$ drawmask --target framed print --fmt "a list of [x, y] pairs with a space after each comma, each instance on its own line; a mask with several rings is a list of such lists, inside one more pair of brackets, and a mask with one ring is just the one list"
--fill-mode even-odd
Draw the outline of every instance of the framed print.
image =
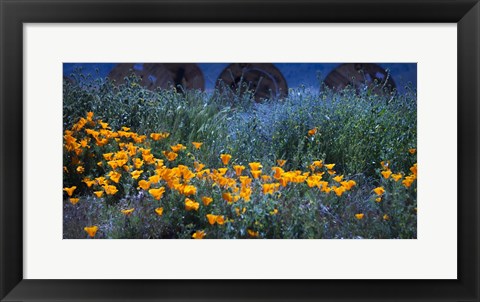
[[280, 300], [479, 301], [479, 198], [478, 193], [480, 6], [478, 1], [357, 1], [259, 1], [42, 1], [1, 1], [1, 209], [1, 269], [0, 296], [3, 301], [70, 300]]

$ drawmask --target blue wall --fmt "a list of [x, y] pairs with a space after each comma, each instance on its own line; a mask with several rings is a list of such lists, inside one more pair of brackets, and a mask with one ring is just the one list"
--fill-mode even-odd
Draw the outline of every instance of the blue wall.
[[[335, 68], [341, 63], [274, 63], [277, 68], [282, 72], [288, 84], [288, 88], [294, 88], [300, 85], [304, 85], [318, 91], [320, 84], [318, 74], [322, 80]], [[400, 92], [404, 92], [404, 86], [411, 82], [413, 89], [417, 87], [417, 63], [377, 63], [382, 67], [390, 70], [392, 76]], [[82, 67], [85, 74], [89, 73], [96, 77], [106, 77], [116, 64], [114, 63], [65, 63], [63, 74], [66, 76], [70, 75], [76, 67]], [[206, 90], [210, 90], [214, 88], [215, 82], [220, 73], [229, 63], [198, 63], [204, 74], [206, 86]], [[98, 68], [98, 74], [95, 72]]]

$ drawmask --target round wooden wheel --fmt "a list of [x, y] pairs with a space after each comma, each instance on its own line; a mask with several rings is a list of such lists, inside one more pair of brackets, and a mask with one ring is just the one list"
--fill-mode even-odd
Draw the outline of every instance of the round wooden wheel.
[[205, 82], [203, 74], [197, 64], [191, 63], [164, 63], [164, 65], [170, 73], [174, 83], [175, 87], [181, 86], [187, 89], [196, 89], [205, 90]]
[[167, 88], [173, 83], [173, 79], [170, 73], [166, 67], [162, 64], [148, 63], [142, 64], [124, 63], [120, 63], [115, 66], [108, 76], [111, 80], [115, 80], [117, 84], [122, 84], [125, 82], [125, 78], [133, 73], [142, 80], [141, 81], [140, 84], [146, 88], [152, 90], [158, 87]]
[[383, 94], [388, 93], [395, 89], [396, 85], [391, 75], [387, 73], [387, 71], [378, 65], [373, 63], [346, 63], [341, 65], [329, 73], [323, 83], [328, 87], [336, 91], [340, 91], [344, 89], [348, 86], [355, 88], [357, 92], [367, 87], [373, 89], [374, 92], [378, 94]]
[[110, 73], [108, 77], [118, 83], [124, 83], [124, 78], [132, 73], [132, 72], [141, 79], [141, 85], [152, 90], [158, 87], [166, 89], [173, 86], [177, 88], [181, 86], [185, 89], [199, 89], [204, 90], [204, 79], [203, 74], [196, 64], [188, 63], [146, 63], [142, 64], [124, 63], [116, 65]]
[[227, 88], [228, 92], [237, 93], [240, 89], [240, 93], [245, 93], [246, 90], [253, 92], [256, 102], [259, 102], [264, 99], [276, 99], [286, 97], [288, 94], [288, 87], [285, 79], [282, 74], [273, 64], [267, 63], [234, 63], [226, 67], [222, 72], [216, 82], [216, 88], [220, 91], [225, 92]]

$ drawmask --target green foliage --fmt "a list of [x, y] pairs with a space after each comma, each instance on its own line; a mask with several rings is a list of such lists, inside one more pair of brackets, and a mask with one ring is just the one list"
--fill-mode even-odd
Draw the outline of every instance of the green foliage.
[[[195, 178], [191, 182], [199, 191], [194, 195], [198, 203], [201, 196], [211, 196], [215, 201], [210, 206], [202, 206], [196, 211], [185, 211], [185, 196], [173, 190], [167, 190], [160, 202], [138, 187], [138, 180], [132, 179], [128, 171], [121, 171], [122, 179], [116, 186], [119, 193], [98, 198], [92, 197], [90, 188], [82, 181], [87, 176], [92, 178], [107, 174], [110, 170], [102, 154], [119, 151], [119, 143], [113, 140], [101, 147], [92, 140], [82, 153], [64, 152], [64, 187], [76, 186], [80, 201], [74, 205], [64, 199], [64, 238], [86, 238], [83, 226], [99, 225], [98, 238], [190, 238], [195, 231], [204, 230], [210, 238], [249, 238], [249, 230], [257, 231], [260, 238], [416, 238], [416, 183], [407, 189], [400, 181], [384, 178], [380, 173], [380, 161], [389, 161], [391, 170], [404, 176], [416, 161], [416, 156], [407, 152], [416, 146], [416, 95], [413, 91], [406, 94], [374, 95], [370, 90], [358, 92], [348, 89], [338, 93], [324, 89], [319, 95], [302, 88], [289, 92], [289, 98], [256, 103], [251, 93], [208, 93], [199, 91], [147, 90], [139, 85], [139, 79], [133, 76], [126, 79], [125, 84], [118, 86], [105, 79], [87, 81], [78, 74], [75, 82], [64, 82], [63, 129], [68, 130], [89, 112], [94, 112], [96, 121], [105, 121], [114, 132], [128, 126], [134, 132], [147, 137], [147, 143], [141, 145], [150, 148], [155, 158], [165, 158], [161, 151], [169, 151], [170, 146], [180, 143], [187, 146], [187, 150], [171, 163], [166, 161], [166, 166], [172, 168], [181, 164], [193, 169], [195, 161], [213, 169], [221, 167], [220, 154], [227, 153], [233, 156], [229, 164], [231, 178], [235, 164], [248, 166], [249, 162], [262, 162], [264, 174], [271, 175], [270, 170], [280, 158], [288, 161], [283, 169], [309, 171], [312, 161], [321, 160], [325, 163], [335, 163], [335, 171], [356, 182], [355, 188], [339, 197], [333, 191], [328, 194], [303, 183], [285, 187], [273, 194], [262, 194], [261, 181], [254, 181], [252, 200], [248, 202], [242, 199], [232, 203], [224, 202], [222, 195], [226, 190]], [[209, 224], [205, 217], [212, 213], [226, 217], [224, 225]], [[149, 134], [169, 132], [169, 138], [158, 141], [149, 140]], [[382, 185], [386, 191], [379, 203], [372, 189]], [[123, 215], [120, 209], [136, 208], [132, 215]], [[326, 172], [324, 177], [332, 186], [337, 183]], [[193, 149], [191, 142], [203, 142], [200, 150]], [[161, 205], [165, 214], [160, 216], [152, 214]], [[86, 172], [76, 173], [79, 160]], [[154, 170], [145, 170], [143, 178], [154, 175]], [[89, 136], [78, 132], [78, 141]], [[360, 213], [366, 215], [359, 220], [355, 215]]]

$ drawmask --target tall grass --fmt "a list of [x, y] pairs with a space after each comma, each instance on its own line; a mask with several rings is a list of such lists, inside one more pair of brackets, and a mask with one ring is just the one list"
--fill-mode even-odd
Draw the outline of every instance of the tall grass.
[[[367, 91], [358, 92], [348, 89], [339, 94], [324, 88], [318, 95], [303, 89], [291, 90], [288, 98], [281, 100], [268, 100], [260, 104], [255, 103], [251, 95], [234, 96], [236, 103], [232, 101], [232, 94], [208, 93], [197, 91], [188, 91], [179, 93], [174, 90], [162, 90], [150, 91], [141, 87], [135, 77], [130, 77], [125, 85], [117, 86], [104, 79], [96, 80], [81, 89], [74, 84], [64, 83], [64, 126], [69, 125], [89, 111], [93, 111], [116, 129], [126, 125], [140, 133], [169, 131], [172, 135], [171, 140], [186, 143], [201, 141], [210, 148], [211, 159], [202, 159], [209, 165], [221, 152], [237, 153], [239, 163], [258, 161], [274, 164], [277, 158], [288, 159], [289, 169], [304, 168], [313, 160], [321, 159], [334, 163], [346, 173], [372, 176], [380, 161], [389, 160], [398, 170], [406, 170], [413, 163], [403, 155], [411, 148], [416, 147], [416, 95], [414, 91], [406, 94], [375, 95]], [[304, 135], [308, 130], [318, 127], [318, 135], [314, 138]]]
[[[240, 229], [227, 229], [217, 237], [230, 238], [242, 237], [248, 225], [256, 224], [271, 226], [264, 235], [270, 238], [351, 238], [356, 236], [364, 238], [416, 238], [416, 218], [410, 214], [416, 203], [416, 196], [410, 196], [408, 212], [403, 211], [405, 200], [395, 200], [395, 196], [380, 206], [398, 210], [398, 216], [407, 215], [394, 224], [392, 220], [369, 225], [365, 220], [360, 225], [350, 219], [356, 212], [378, 212], [380, 205], [371, 201], [371, 189], [382, 184], [380, 161], [390, 162], [390, 168], [395, 171], [408, 171], [416, 161], [416, 155], [406, 156], [410, 148], [416, 148], [416, 94], [414, 90], [402, 95], [396, 93], [377, 95], [370, 90], [356, 91], [347, 89], [340, 93], [323, 88], [321, 92], [314, 93], [303, 88], [289, 91], [289, 98], [256, 103], [251, 93], [234, 93], [164, 90], [149, 91], [140, 86], [138, 77], [128, 77], [123, 85], [115, 85], [107, 79], [85, 80], [78, 74], [74, 82], [65, 81], [63, 95], [63, 120], [64, 130], [68, 129], [88, 112], [94, 112], [96, 117], [108, 123], [113, 130], [125, 126], [138, 133], [167, 132], [171, 134], [166, 143], [172, 145], [179, 143], [189, 145], [193, 142], [204, 142], [202, 149], [195, 159], [210, 167], [218, 166], [220, 153], [235, 154], [231, 164], [247, 165], [251, 162], [261, 162], [266, 171], [275, 166], [278, 158], [288, 160], [284, 169], [308, 171], [313, 160], [321, 160], [325, 163], [336, 163], [335, 169], [355, 179], [361, 188], [344, 198], [348, 208], [332, 199], [323, 199], [315, 192], [286, 188], [283, 192], [283, 212], [278, 215], [256, 215], [255, 221], [244, 220], [245, 227]], [[109, 238], [126, 238], [189, 237], [198, 218], [178, 216], [181, 225], [170, 224], [135, 215], [128, 220], [107, 205], [92, 201], [79, 206], [85, 209], [74, 212], [68, 203], [64, 206], [64, 234], [69, 238], [79, 238], [82, 232], [76, 225], [91, 223], [92, 217], [80, 213], [97, 213], [93, 220], [109, 223]], [[64, 175], [65, 186], [81, 182], [79, 175]], [[152, 208], [149, 203], [137, 194], [136, 208]], [[268, 212], [275, 208], [255, 207], [251, 211]], [[161, 149], [153, 148], [152, 152], [157, 158], [161, 157]], [[223, 213], [232, 213], [232, 208], [222, 208]], [[312, 129], [316, 129], [316, 135], [306, 135]], [[64, 154], [64, 163], [72, 159]], [[289, 221], [282, 224], [277, 221]]]

